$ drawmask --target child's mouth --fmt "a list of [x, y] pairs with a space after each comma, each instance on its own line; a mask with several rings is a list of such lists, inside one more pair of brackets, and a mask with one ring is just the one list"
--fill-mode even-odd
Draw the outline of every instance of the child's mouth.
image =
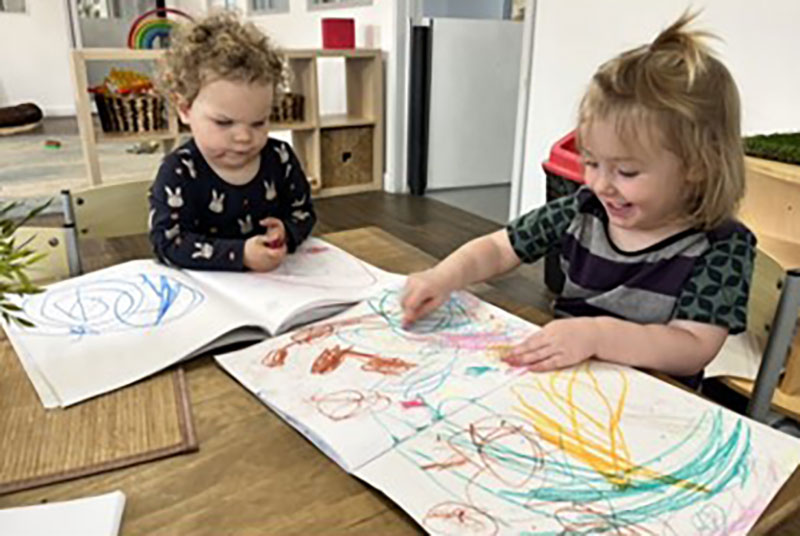
[[630, 215], [633, 209], [633, 203], [624, 203], [616, 202], [605, 200], [604, 205], [610, 216], [618, 218], [624, 218]]

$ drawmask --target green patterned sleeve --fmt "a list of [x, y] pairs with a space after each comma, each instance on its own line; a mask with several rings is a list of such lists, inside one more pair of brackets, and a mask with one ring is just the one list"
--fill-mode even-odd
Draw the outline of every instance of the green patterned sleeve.
[[531, 211], [508, 224], [506, 228], [510, 242], [515, 252], [521, 261], [527, 263], [534, 262], [560, 245], [561, 239], [572, 221], [577, 215], [580, 202], [579, 195], [583, 197], [580, 190], [574, 194], [559, 198]]
[[726, 238], [713, 243], [707, 252], [697, 260], [692, 274], [679, 295], [673, 318], [711, 324], [727, 328], [730, 334], [736, 334], [745, 331], [747, 327], [747, 306], [756, 248], [756, 237], [744, 226], [740, 226]]

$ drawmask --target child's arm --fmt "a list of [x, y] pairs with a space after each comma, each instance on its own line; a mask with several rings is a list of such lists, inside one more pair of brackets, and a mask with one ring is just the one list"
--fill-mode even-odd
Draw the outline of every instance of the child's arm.
[[159, 170], [150, 192], [150, 238], [156, 257], [166, 264], [186, 268], [204, 270], [244, 270], [244, 239], [226, 239], [216, 238], [206, 233], [198, 232], [195, 220], [204, 208], [194, 206], [189, 190], [197, 186], [191, 181], [202, 181], [202, 177], [190, 178], [195, 169], [190, 169], [174, 153], [166, 157]]
[[705, 323], [683, 320], [674, 320], [665, 325], [657, 324], [642, 325], [610, 317], [588, 317], [555, 320], [528, 338], [504, 359], [512, 365], [525, 365], [536, 371], [544, 371], [567, 367], [578, 363], [590, 357], [594, 357], [621, 364], [652, 369], [679, 376], [690, 376], [702, 370], [718, 353], [728, 333], [728, 328]]
[[306, 176], [302, 169], [301, 164], [287, 143], [282, 145], [288, 156], [288, 160], [284, 165], [285, 180], [277, 182], [283, 185], [281, 189], [282, 213], [281, 220], [284, 226], [286, 246], [291, 254], [311, 233], [317, 219], [312, 203], [310, 187]]
[[404, 313], [403, 324], [410, 324], [439, 307], [447, 298], [452, 291], [463, 288], [473, 283], [484, 281], [519, 266], [521, 262], [510, 242], [507, 230], [501, 230], [475, 239], [462, 246], [433, 268], [426, 271], [410, 275], [407, 281], [401, 302]]
[[569, 366], [593, 356], [623, 364], [654, 369], [675, 375], [691, 375], [698, 372], [716, 356], [728, 333], [739, 333], [747, 329], [747, 305], [755, 255], [756, 239], [744, 226], [737, 224], [720, 238], [716, 238], [709, 249], [696, 262], [692, 273], [679, 294], [672, 319], [666, 324], [641, 324], [609, 317], [577, 318], [555, 320], [527, 339], [506, 358], [509, 363], [531, 365], [534, 370], [544, 371]]
[[433, 311], [447, 299], [451, 291], [463, 288], [473, 283], [486, 280], [515, 268], [522, 262], [532, 263], [557, 247], [561, 238], [576, 215], [585, 193], [579, 192], [574, 195], [563, 197], [531, 211], [511, 223], [503, 230], [475, 239], [458, 249], [433, 269], [409, 276], [401, 303], [404, 313], [404, 323], [409, 324]]

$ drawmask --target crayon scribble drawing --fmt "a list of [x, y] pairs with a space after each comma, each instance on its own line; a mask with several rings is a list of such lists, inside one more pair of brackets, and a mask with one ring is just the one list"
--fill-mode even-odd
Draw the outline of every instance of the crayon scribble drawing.
[[190, 313], [204, 301], [204, 295], [198, 290], [168, 275], [139, 273], [104, 279], [91, 279], [82, 284], [66, 286], [28, 297], [23, 303], [25, 314], [36, 326], [30, 330], [40, 335], [69, 335], [78, 337], [147, 329], [165, 325]]
[[432, 534], [492, 535], [496, 534], [657, 536], [745, 534], [800, 461], [798, 441], [635, 370], [594, 360], [566, 370], [539, 375], [506, 368], [498, 358], [508, 346], [519, 341], [535, 327], [465, 294], [455, 294], [451, 301], [411, 331], [401, 328], [397, 293], [389, 291], [335, 318], [217, 359], [229, 372], [342, 466], [390, 496]]
[[569, 370], [547, 374], [522, 376], [393, 449], [355, 473], [392, 497], [432, 533], [441, 534], [625, 535], [746, 534], [799, 461], [796, 441], [684, 393], [659, 385], [653, 378], [609, 364], [591, 362]]
[[258, 274], [258, 277], [276, 281], [282, 281], [287, 283], [300, 282], [306, 286], [325, 288], [351, 288], [368, 287], [377, 283], [376, 269], [351, 255], [318, 239], [310, 239], [300, 246], [294, 254], [287, 256], [282, 264], [274, 270], [268, 273]]
[[301, 421], [322, 441], [345, 435], [354, 438], [368, 438], [372, 445], [368, 449], [354, 445], [340, 452], [346, 466], [355, 467], [382, 449], [389, 448], [487, 392], [513, 379], [515, 372], [499, 360], [512, 341], [518, 341], [534, 327], [466, 294], [458, 294], [435, 313], [409, 330], [403, 329], [397, 291], [385, 290], [376, 297], [327, 322], [320, 323], [219, 358], [220, 363], [266, 403], [280, 412]]

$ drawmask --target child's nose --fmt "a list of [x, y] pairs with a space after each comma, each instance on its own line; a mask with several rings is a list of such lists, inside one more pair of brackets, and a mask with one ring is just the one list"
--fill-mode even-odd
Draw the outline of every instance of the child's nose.
[[590, 184], [595, 192], [609, 192], [613, 190], [612, 176], [612, 172], [607, 166], [599, 166], [597, 169], [593, 170], [593, 176]]
[[252, 138], [252, 132], [248, 126], [240, 126], [234, 130], [234, 141], [242, 143], [248, 143]]

